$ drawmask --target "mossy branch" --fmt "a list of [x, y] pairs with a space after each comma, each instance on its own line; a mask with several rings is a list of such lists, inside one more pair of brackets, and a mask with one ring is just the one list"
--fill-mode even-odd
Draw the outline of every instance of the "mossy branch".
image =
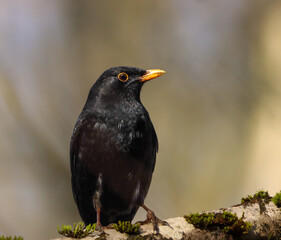
[[58, 228], [59, 232], [65, 236], [75, 238], [81, 238], [87, 236], [87, 240], [91, 239], [96, 240], [117, 239], [122, 240], [141, 240], [164, 239], [182, 240], [186, 239], [193, 240], [201, 240], [205, 239], [212, 240], [234, 240], [238, 239], [249, 240], [262, 240], [266, 239], [271, 240], [277, 240], [281, 239], [281, 191], [272, 198], [267, 191], [261, 190], [252, 195], [249, 195], [241, 199], [241, 203], [231, 207], [202, 213], [194, 213], [180, 217], [165, 220], [170, 226], [159, 225], [159, 233], [154, 233], [152, 224], [140, 225], [142, 226], [132, 224], [129, 222], [119, 222], [113, 225], [113, 229], [104, 228], [104, 233], [97, 232], [94, 225], [85, 227], [82, 223], [74, 224], [74, 227], [68, 225]]

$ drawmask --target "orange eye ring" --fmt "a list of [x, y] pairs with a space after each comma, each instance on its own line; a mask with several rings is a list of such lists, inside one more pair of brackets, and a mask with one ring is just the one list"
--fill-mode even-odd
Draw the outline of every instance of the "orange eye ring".
[[118, 78], [121, 82], [125, 82], [128, 81], [129, 77], [127, 73], [123, 72], [119, 74], [118, 73]]

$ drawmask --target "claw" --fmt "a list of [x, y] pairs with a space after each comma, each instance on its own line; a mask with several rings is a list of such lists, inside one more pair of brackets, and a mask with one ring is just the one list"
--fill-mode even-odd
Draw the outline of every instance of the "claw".
[[103, 225], [99, 222], [97, 222], [96, 225], [95, 231], [98, 231], [102, 233], [104, 232], [104, 226], [101, 226]]
[[143, 207], [147, 212], [147, 217], [145, 221], [143, 221], [137, 222], [141, 225], [147, 224], [148, 223], [152, 223], [153, 227], [153, 230], [157, 233], [159, 233], [159, 229], [158, 225], [170, 226], [167, 222], [162, 220], [157, 217], [156, 216], [153, 211], [148, 208], [143, 204], [140, 206]]

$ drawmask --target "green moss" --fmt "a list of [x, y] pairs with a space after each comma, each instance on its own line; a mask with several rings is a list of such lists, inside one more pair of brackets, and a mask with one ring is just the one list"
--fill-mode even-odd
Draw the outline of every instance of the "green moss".
[[241, 199], [241, 204], [243, 204], [259, 202], [262, 200], [264, 200], [265, 203], [268, 203], [271, 199], [270, 194], [269, 196], [268, 191], [261, 190], [257, 192], [253, 195], [255, 196], [249, 195], [248, 196]]
[[185, 218], [187, 222], [192, 224], [196, 227], [201, 228], [206, 228], [211, 225], [213, 224], [214, 218], [214, 214], [212, 213], [204, 213], [200, 214], [198, 213], [194, 213], [196, 214], [185, 215], [184, 218]]
[[240, 219], [238, 219], [236, 220], [230, 228], [229, 226], [229, 233], [233, 234], [234, 235], [238, 235], [247, 234], [248, 232], [252, 226], [252, 224], [243, 220], [244, 214], [243, 215]]
[[251, 195], [246, 196], [248, 197], [243, 197], [241, 200], [241, 204], [248, 203], [253, 201], [253, 196]]
[[19, 236], [12, 237], [10, 236], [0, 236], [0, 240], [23, 240], [23, 237]]
[[268, 193], [268, 191], [261, 190], [252, 196], [253, 195], [248, 195], [248, 196], [241, 199], [241, 204], [254, 203], [269, 203], [271, 200], [279, 209], [281, 206], [281, 191], [278, 193], [273, 197], [271, 197]]
[[277, 192], [276, 195], [271, 199], [274, 204], [279, 208], [281, 207], [281, 190], [278, 194]]
[[222, 217], [224, 221], [222, 222], [227, 222], [227, 223], [232, 225], [233, 224], [238, 220], [236, 219], [238, 219], [236, 214], [232, 214], [231, 212], [223, 211], [222, 216]]
[[86, 226], [85, 226], [83, 222], [77, 222], [79, 223], [74, 223], [73, 226], [69, 225], [62, 225], [61, 230], [58, 225], [58, 227], [57, 227], [59, 234], [60, 234], [67, 237], [76, 238], [80, 239], [85, 237], [91, 234], [95, 231], [96, 224], [90, 224]]
[[239, 220], [237, 216], [238, 215], [225, 211], [221, 212], [223, 213], [203, 213], [201, 214], [197, 213], [184, 216], [187, 222], [192, 224], [196, 227], [203, 229], [215, 230], [218, 226], [223, 232], [229, 233], [233, 235], [239, 235], [248, 233], [248, 232], [252, 225], [248, 222], [243, 221], [243, 215]]
[[130, 221], [122, 221], [124, 222], [119, 221], [117, 224], [113, 224], [113, 228], [122, 233], [131, 234], [138, 234], [139, 232], [139, 230], [140, 224], [131, 224]]
[[254, 198], [265, 199], [271, 198], [268, 193], [268, 191], [261, 190], [259, 191], [255, 194], [254, 193]]

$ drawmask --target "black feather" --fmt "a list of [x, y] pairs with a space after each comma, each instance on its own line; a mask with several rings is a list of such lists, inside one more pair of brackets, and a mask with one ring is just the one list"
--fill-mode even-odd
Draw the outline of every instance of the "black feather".
[[[87, 224], [96, 222], [96, 210], [97, 206], [101, 208], [101, 224], [106, 225], [119, 221], [131, 221], [136, 213], [139, 207], [143, 203], [148, 191], [154, 169], [158, 144], [157, 137], [148, 113], [140, 101], [140, 92], [143, 84], [139, 79], [147, 72], [141, 69], [128, 67], [112, 68], [104, 72], [91, 89], [85, 106], [76, 123], [71, 140], [70, 149], [70, 159], [72, 179], [72, 187], [74, 198], [83, 221]], [[126, 72], [129, 76], [129, 80], [125, 83], [118, 80], [117, 75], [122, 72]]]

